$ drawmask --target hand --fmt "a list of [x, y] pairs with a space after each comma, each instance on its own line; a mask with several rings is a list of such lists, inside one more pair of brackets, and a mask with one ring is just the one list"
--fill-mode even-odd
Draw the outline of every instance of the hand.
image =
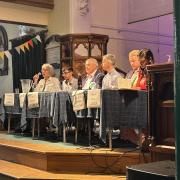
[[37, 75], [36, 73], [33, 77], [34, 84], [37, 84], [39, 79], [39, 75], [40, 77], [39, 72]]

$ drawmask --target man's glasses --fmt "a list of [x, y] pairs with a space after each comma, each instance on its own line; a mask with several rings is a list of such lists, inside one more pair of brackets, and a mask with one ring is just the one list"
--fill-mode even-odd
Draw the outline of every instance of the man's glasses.
[[70, 73], [70, 71], [65, 71], [61, 74], [66, 74]]

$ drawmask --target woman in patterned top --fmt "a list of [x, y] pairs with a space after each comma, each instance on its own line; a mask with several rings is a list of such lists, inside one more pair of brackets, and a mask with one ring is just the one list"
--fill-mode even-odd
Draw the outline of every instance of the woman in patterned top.
[[34, 75], [33, 79], [34, 83], [33, 82], [34, 87], [34, 91], [37, 92], [56, 92], [61, 90], [60, 85], [60, 81], [55, 77], [53, 76], [55, 75], [53, 66], [49, 64], [43, 64], [42, 67], [41, 74], [42, 72], [43, 79], [42, 79], [38, 82], [40, 74], [41, 73], [39, 73], [35, 75]]

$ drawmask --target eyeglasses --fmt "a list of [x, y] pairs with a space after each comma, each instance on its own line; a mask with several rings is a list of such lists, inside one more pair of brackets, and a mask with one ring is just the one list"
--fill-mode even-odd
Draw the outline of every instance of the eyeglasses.
[[70, 71], [65, 71], [61, 74], [66, 74], [70, 73]]

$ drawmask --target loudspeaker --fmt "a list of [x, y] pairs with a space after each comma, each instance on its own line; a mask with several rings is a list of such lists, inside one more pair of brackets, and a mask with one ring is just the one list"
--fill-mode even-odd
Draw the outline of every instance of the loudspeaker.
[[145, 164], [133, 165], [129, 167], [127, 167], [127, 179], [130, 180], [175, 180], [175, 162], [173, 161], [169, 161], [169, 160], [167, 161], [162, 161], [149, 163]]

